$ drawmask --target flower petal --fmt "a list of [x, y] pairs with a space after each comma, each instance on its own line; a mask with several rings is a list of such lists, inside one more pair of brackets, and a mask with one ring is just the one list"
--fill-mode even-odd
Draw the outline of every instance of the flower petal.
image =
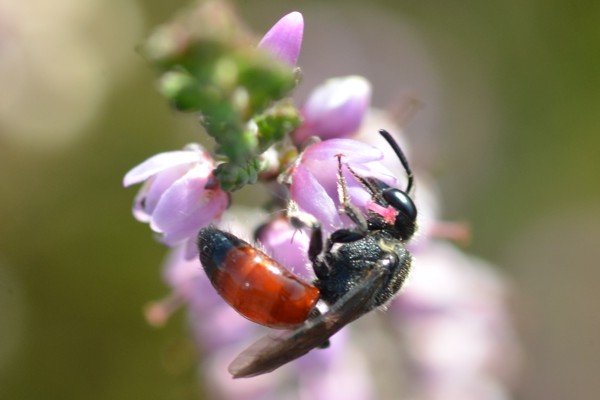
[[257, 47], [265, 49], [272, 53], [276, 58], [292, 66], [295, 66], [299, 57], [303, 36], [304, 23], [302, 14], [298, 12], [293, 12], [281, 18], [265, 35]]
[[146, 223], [150, 222], [151, 216], [146, 210], [146, 201], [148, 192], [155, 177], [151, 177], [144, 183], [134, 198], [134, 202], [132, 207], [132, 211], [134, 218], [141, 222]]
[[128, 172], [123, 179], [123, 185], [126, 187], [143, 181], [160, 172], [175, 166], [200, 161], [201, 157], [201, 153], [193, 151], [173, 151], [158, 154], [151, 157]]
[[292, 227], [287, 218], [281, 217], [269, 222], [261, 227], [257, 238], [273, 258], [289, 270], [307, 280], [311, 281], [315, 278], [314, 273], [310, 267], [310, 262], [308, 258], [308, 250], [310, 239], [309, 235], [303, 230]]
[[296, 166], [290, 189], [291, 198], [298, 204], [299, 208], [311, 215], [321, 222], [321, 226], [326, 230], [331, 231], [341, 226], [341, 220], [333, 200], [324, 188], [310, 172], [302, 164]]
[[[177, 224], [172, 224], [171, 229], [163, 234], [161, 238], [161, 242], [169, 246], [173, 246], [178, 245], [184, 242], [194, 241], [197, 233], [200, 229], [208, 225], [212, 222], [219, 219], [222, 212], [227, 208], [228, 202], [228, 196], [223, 192], [219, 192], [214, 194], [213, 198], [202, 206], [197, 207], [187, 218], [177, 221]], [[194, 252], [190, 251], [188, 257]]]
[[350, 200], [353, 205], [362, 209], [366, 214], [366, 207], [372, 200], [371, 195], [361, 186], [349, 186], [347, 190], [351, 200]]
[[371, 85], [366, 79], [360, 76], [349, 76], [329, 80], [315, 89], [302, 107], [303, 123], [294, 133], [294, 140], [298, 143], [302, 143], [311, 136], [317, 136], [324, 140], [328, 139], [345, 137], [358, 131], [369, 108], [371, 97]]
[[[195, 234], [197, 230], [212, 220], [216, 214], [215, 209], [227, 205], [222, 197], [226, 197], [225, 193], [213, 190], [206, 190], [205, 186], [212, 171], [201, 166], [196, 166], [177, 181], [162, 195], [152, 215], [151, 227], [155, 232], [163, 233], [171, 245], [175, 241], [182, 240]], [[220, 193], [224, 194], [218, 197]]]
[[[142, 187], [136, 199], [136, 206], [138, 202], [141, 209], [146, 214], [151, 216], [164, 193], [178, 180], [186, 174], [190, 170], [190, 165], [179, 165], [160, 172], [147, 180]], [[136, 208], [134, 205], [134, 215]]]
[[381, 163], [375, 162], [371, 163], [357, 164], [353, 162], [348, 162], [349, 166], [361, 177], [370, 177], [378, 179], [382, 181], [390, 186], [394, 187], [398, 187], [399, 179], [388, 169]]
[[314, 160], [330, 160], [335, 159], [336, 155], [340, 154], [344, 155], [343, 162], [364, 163], [381, 160], [384, 154], [378, 149], [365, 143], [349, 139], [331, 139], [317, 143], [308, 147], [303, 154], [303, 159]]

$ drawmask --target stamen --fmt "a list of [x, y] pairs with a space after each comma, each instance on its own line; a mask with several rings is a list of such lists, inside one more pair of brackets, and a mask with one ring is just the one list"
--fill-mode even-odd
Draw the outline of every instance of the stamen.
[[469, 244], [471, 237], [471, 228], [467, 223], [459, 222], [436, 221], [429, 227], [428, 234], [435, 238], [448, 239], [463, 245]]
[[184, 303], [183, 299], [174, 293], [158, 301], [152, 302], [145, 306], [143, 313], [148, 324], [156, 328], [164, 326], [167, 321], [173, 313], [179, 309]]

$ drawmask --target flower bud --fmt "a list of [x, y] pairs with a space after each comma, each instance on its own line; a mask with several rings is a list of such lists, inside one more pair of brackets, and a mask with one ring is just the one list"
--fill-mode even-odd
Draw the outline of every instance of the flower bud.
[[301, 13], [297, 12], [293, 12], [281, 18], [265, 35], [257, 47], [265, 49], [271, 53], [279, 60], [291, 66], [295, 66], [299, 57], [303, 37], [304, 21]]
[[296, 143], [300, 144], [312, 136], [317, 136], [324, 140], [347, 137], [358, 130], [369, 108], [371, 97], [371, 85], [365, 78], [358, 76], [345, 77], [330, 79], [313, 91], [301, 110], [304, 122], [293, 134]]

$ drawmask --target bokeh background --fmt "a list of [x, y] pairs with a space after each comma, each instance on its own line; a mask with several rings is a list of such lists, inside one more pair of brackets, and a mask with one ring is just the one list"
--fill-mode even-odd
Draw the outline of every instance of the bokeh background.
[[[600, 245], [600, 1], [548, 0], [486, 2], [471, 0], [448, 2], [391, 0], [331, 1], [252, 0], [235, 3], [254, 31], [263, 33], [281, 16], [295, 9], [305, 14], [305, 42], [299, 64], [305, 72], [298, 99], [327, 77], [358, 73], [372, 79], [375, 106], [401, 109], [407, 99], [416, 99], [423, 107], [405, 127], [420, 167], [434, 172], [444, 197], [444, 214], [447, 220], [469, 221], [474, 235], [467, 250], [497, 264], [515, 285], [514, 304], [526, 358], [516, 399], [591, 399], [600, 397], [600, 311]], [[198, 140], [200, 130], [193, 118], [173, 113], [154, 89], [154, 73], [134, 49], [155, 25], [166, 20], [187, 1], [0, 0], [0, 333], [0, 399], [197, 399], [192, 345], [187, 338], [182, 314], [160, 331], [147, 326], [141, 312], [146, 303], [167, 293], [159, 272], [165, 249], [153, 242], [149, 229], [133, 220], [129, 209], [136, 189], [121, 188], [122, 174], [148, 156]]]

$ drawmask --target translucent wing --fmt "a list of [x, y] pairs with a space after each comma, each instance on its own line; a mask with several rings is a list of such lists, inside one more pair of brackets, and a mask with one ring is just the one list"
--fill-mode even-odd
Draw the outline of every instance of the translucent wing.
[[341, 298], [325, 313], [306, 322], [295, 330], [283, 332], [277, 335], [266, 335], [251, 345], [235, 358], [228, 369], [234, 378], [249, 377], [260, 375], [272, 371], [289, 362], [302, 356], [323, 343], [347, 324], [360, 317], [370, 310], [368, 303], [383, 283], [387, 272], [382, 268], [375, 268], [367, 273], [362, 282]]

